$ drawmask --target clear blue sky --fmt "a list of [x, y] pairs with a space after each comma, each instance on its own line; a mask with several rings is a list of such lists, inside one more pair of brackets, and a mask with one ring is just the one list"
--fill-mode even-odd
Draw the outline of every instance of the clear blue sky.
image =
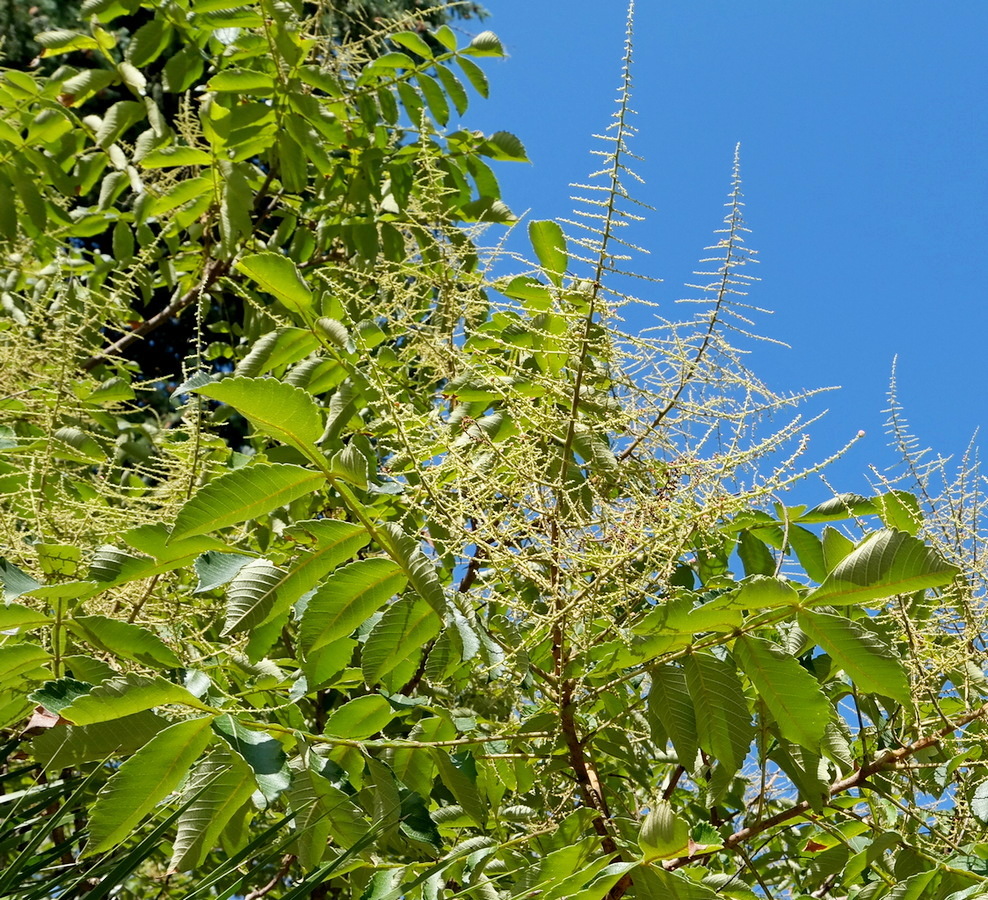
[[[915, 432], [941, 453], [959, 453], [985, 418], [988, 363], [985, 352], [988, 185], [988, 1], [960, 0], [951, 3], [772, 0], [744, 4], [729, 0], [639, 0], [635, 28], [635, 98], [643, 200], [657, 208], [636, 236], [652, 253], [638, 263], [642, 271], [665, 279], [649, 297], [671, 306], [722, 217], [734, 145], [740, 140], [750, 246], [760, 252], [752, 303], [774, 310], [760, 330], [791, 345], [790, 351], [763, 346], [751, 360], [755, 370], [776, 389], [842, 385], [821, 402], [831, 413], [813, 430], [812, 456], [821, 458], [862, 428], [868, 435], [833, 475], [842, 490], [864, 490], [867, 465], [891, 463], [882, 426], [892, 359], [898, 353], [899, 394]], [[507, 203], [534, 218], [567, 216], [571, 181], [583, 180], [590, 169], [591, 134], [607, 126], [618, 81], [626, 12], [623, 0], [489, 0], [489, 27], [499, 34], [511, 58], [487, 62], [492, 99], [473, 105], [465, 120], [469, 127], [515, 132], [527, 146], [533, 165], [498, 166]]]

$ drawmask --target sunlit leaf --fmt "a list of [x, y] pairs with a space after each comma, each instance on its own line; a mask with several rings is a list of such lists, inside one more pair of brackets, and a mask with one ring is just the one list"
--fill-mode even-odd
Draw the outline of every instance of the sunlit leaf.
[[100, 792], [92, 809], [89, 827], [89, 838], [84, 855], [89, 856], [108, 850], [126, 839], [160, 801], [178, 786], [193, 763], [203, 751], [212, 737], [210, 716], [177, 722], [160, 732], [125, 762], [113, 775]]
[[318, 472], [293, 465], [279, 464], [271, 465], [257, 464], [230, 472], [213, 480], [196, 492], [181, 509], [176, 519], [170, 540], [178, 540], [209, 532], [261, 516], [280, 506], [319, 489], [324, 484], [324, 477]]

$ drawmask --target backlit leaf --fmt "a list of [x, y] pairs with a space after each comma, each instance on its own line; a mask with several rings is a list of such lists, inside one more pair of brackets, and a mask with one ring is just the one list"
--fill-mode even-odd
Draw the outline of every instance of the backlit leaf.
[[751, 718], [741, 683], [732, 664], [707, 653], [700, 652], [687, 656], [684, 662], [686, 681], [695, 709], [699, 711], [696, 720], [699, 745], [733, 772], [739, 768], [748, 752], [752, 737]]
[[804, 599], [814, 605], [837, 605], [862, 604], [871, 601], [949, 584], [958, 574], [958, 568], [947, 562], [932, 548], [905, 532], [885, 529], [868, 536], [855, 550], [842, 560], [819, 587]]
[[388, 559], [377, 557], [352, 563], [338, 570], [328, 577], [310, 599], [302, 619], [300, 633], [301, 643], [306, 652], [311, 652], [348, 635], [404, 587], [407, 581], [406, 576], [396, 564]]
[[234, 265], [237, 269], [247, 275], [263, 290], [277, 298], [290, 310], [307, 318], [312, 312], [312, 293], [292, 260], [278, 253], [264, 252], [243, 257]]
[[802, 611], [798, 618], [799, 626], [808, 637], [830, 654], [837, 666], [844, 670], [861, 691], [883, 694], [904, 704], [910, 703], [910, 693], [907, 675], [900, 661], [890, 648], [862, 624], [838, 615], [814, 611]]
[[749, 678], [775, 719], [784, 738], [812, 750], [818, 750], [831, 714], [831, 707], [818, 682], [796, 659], [768, 641], [748, 635], [741, 635], [734, 644], [734, 657], [741, 669]]
[[258, 464], [229, 472], [215, 479], [198, 490], [182, 508], [177, 516], [170, 540], [176, 540], [206, 533], [261, 516], [304, 495], [317, 491], [324, 483], [324, 477], [318, 472], [293, 465], [279, 464]]

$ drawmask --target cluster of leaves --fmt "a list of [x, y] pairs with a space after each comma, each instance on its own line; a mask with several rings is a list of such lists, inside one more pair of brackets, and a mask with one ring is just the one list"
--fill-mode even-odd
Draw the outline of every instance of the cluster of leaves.
[[[519, 139], [449, 126], [488, 85], [477, 59], [503, 53], [490, 31], [463, 45], [450, 27], [393, 32], [385, 49], [330, 39], [300, 4], [219, 0], [139, 4], [146, 19], [120, 54], [113, 26], [136, 2], [88, 2], [89, 31], [40, 34], [46, 56], [90, 52], [101, 64], [59, 67], [47, 76], [8, 70], [0, 83], [0, 233], [5, 237], [0, 334], [1, 727], [6, 737], [0, 890], [11, 896], [250, 896], [688, 898], [801, 895], [976, 897], [986, 877], [978, 821], [988, 816], [981, 780], [986, 685], [972, 638], [971, 590], [944, 545], [925, 542], [919, 501], [897, 488], [800, 507], [768, 502], [795, 479], [801, 421], [760, 437], [756, 421], [789, 405], [745, 373], [728, 339], [749, 279], [737, 172], [698, 315], [643, 339], [617, 331], [629, 196], [630, 38], [615, 123], [569, 240], [556, 222], [529, 223], [535, 265], [506, 278], [479, 245], [485, 228], [514, 224], [488, 162], [525, 160]], [[178, 315], [195, 322], [193, 349], [165, 414], [142, 405], [152, 386], [124, 355]], [[768, 479], [749, 475], [758, 459], [797, 442]], [[237, 416], [243, 444], [222, 439]], [[106, 90], [121, 97], [91, 113]]]

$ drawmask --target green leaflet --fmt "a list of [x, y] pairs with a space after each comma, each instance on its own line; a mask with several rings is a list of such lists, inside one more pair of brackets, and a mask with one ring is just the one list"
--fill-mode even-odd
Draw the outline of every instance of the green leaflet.
[[798, 618], [799, 625], [808, 637], [830, 654], [837, 666], [843, 669], [860, 690], [882, 694], [904, 704], [911, 702], [908, 679], [904, 668], [891, 649], [863, 624], [838, 615], [813, 611], [802, 611]]
[[178, 668], [182, 663], [172, 650], [156, 635], [145, 628], [128, 622], [99, 615], [75, 616], [67, 622], [67, 627], [78, 636], [100, 649], [110, 652], [119, 658], [133, 660], [155, 668]]
[[301, 597], [309, 591], [328, 573], [353, 556], [369, 542], [370, 536], [362, 526], [338, 520], [323, 519], [298, 522], [284, 533], [299, 542], [314, 542], [314, 546], [299, 558], [295, 565], [282, 577], [265, 620], [269, 622], [285, 611]]
[[752, 736], [751, 718], [737, 672], [731, 664], [707, 653], [695, 653], [685, 657], [684, 668], [689, 694], [698, 713], [696, 719], [699, 745], [733, 772], [740, 768], [748, 752]]
[[41, 586], [41, 584], [18, 567], [0, 556], [0, 586], [4, 600], [8, 602]]
[[193, 800], [179, 817], [169, 868], [171, 872], [195, 870], [217, 843], [220, 835], [236, 813], [248, 802], [256, 786], [252, 771], [241, 757], [222, 745], [218, 745], [210, 754], [199, 761], [192, 770], [182, 796]]
[[145, 156], [141, 161], [142, 168], [149, 169], [158, 168], [209, 165], [212, 161], [212, 157], [207, 151], [177, 145], [153, 151]]
[[149, 677], [134, 675], [122, 675], [102, 683], [61, 710], [61, 715], [74, 724], [84, 725], [115, 720], [145, 710], [161, 706], [177, 704], [203, 710], [209, 709], [186, 689], [159, 676]]
[[310, 653], [340, 638], [346, 637], [359, 625], [380, 608], [393, 596], [404, 588], [407, 578], [400, 568], [388, 558], [376, 557], [354, 562], [339, 569], [327, 578], [309, 601], [301, 621], [300, 638], [303, 648]]
[[24, 643], [0, 647], [0, 680], [9, 684], [12, 680], [40, 669], [51, 659], [50, 654], [41, 647], [33, 644]]
[[176, 723], [158, 734], [120, 767], [101, 790], [92, 809], [89, 840], [83, 855], [89, 856], [111, 849], [129, 835], [161, 800], [177, 787], [191, 766], [208, 744], [212, 735], [210, 730], [211, 716]]
[[294, 821], [298, 835], [294, 846], [304, 867], [308, 868], [320, 864], [327, 850], [330, 837], [343, 848], [350, 848], [366, 835], [369, 825], [365, 817], [349, 796], [320, 772], [321, 759], [309, 753], [308, 765], [302, 765], [292, 776], [292, 784], [286, 796], [295, 815]]
[[549, 220], [534, 221], [529, 224], [529, 237], [544, 272], [557, 287], [561, 285], [568, 263], [565, 238], [561, 228], [556, 222]]
[[446, 604], [441, 585], [435, 567], [422, 550], [418, 542], [392, 523], [387, 523], [384, 528], [390, 536], [391, 549], [395, 559], [406, 573], [408, 580], [417, 593], [425, 599], [440, 617], [445, 615]]
[[633, 876], [637, 895], [644, 900], [718, 900], [725, 896], [702, 884], [693, 881], [675, 872], [669, 872], [657, 866], [641, 867]]
[[886, 529], [870, 535], [838, 564], [822, 584], [804, 599], [814, 605], [855, 605], [900, 594], [943, 586], [950, 583], [958, 573], [957, 567], [946, 562], [935, 550], [905, 532]]
[[751, 575], [742, 580], [736, 590], [722, 599], [720, 598], [711, 602], [711, 606], [727, 606], [734, 609], [747, 609], [754, 610], [775, 608], [787, 606], [794, 607], [800, 602], [801, 598], [794, 585], [783, 578], [761, 575]]
[[230, 747], [246, 761], [252, 771], [258, 787], [266, 800], [271, 803], [289, 786], [290, 778], [287, 766], [287, 757], [280, 742], [265, 732], [247, 727], [232, 715], [226, 714], [214, 719], [212, 725], [214, 731], [228, 743]]
[[749, 678], [775, 719], [783, 737], [810, 750], [818, 750], [832, 712], [831, 706], [816, 680], [797, 660], [769, 641], [743, 634], [736, 640], [733, 655], [740, 668]]
[[827, 526], [824, 530], [821, 540], [824, 558], [824, 562], [827, 573], [832, 572], [842, 560], [846, 558], [854, 549], [854, 543], [835, 528]]
[[244, 554], [224, 552], [210, 550], [203, 554], [195, 560], [194, 568], [198, 578], [198, 582], [195, 588], [195, 593], [199, 593], [212, 590], [228, 583], [249, 563], [256, 558]]
[[[383, 616], [370, 632], [361, 654], [361, 667], [366, 684], [373, 686], [408, 659], [417, 660], [422, 647], [439, 633], [443, 623], [430, 606], [418, 597], [403, 597], [388, 607]], [[402, 686], [388, 683], [391, 689], [396, 690]]]
[[773, 576], [776, 569], [776, 561], [773, 555], [764, 542], [753, 535], [750, 530], [746, 529], [740, 532], [738, 538], [738, 553], [747, 576], [759, 575], [768, 576]]
[[646, 862], [677, 857], [688, 852], [690, 840], [690, 832], [688, 822], [676, 814], [669, 801], [657, 800], [652, 805], [640, 830], [638, 842]]
[[147, 743], [170, 723], [153, 712], [147, 710], [129, 716], [85, 726], [62, 725], [44, 730], [31, 742], [32, 754], [47, 770], [52, 771], [78, 766], [84, 762], [99, 762], [111, 756], [132, 754]]
[[326, 734], [355, 740], [366, 739], [379, 732], [394, 718], [394, 711], [386, 699], [379, 695], [373, 694], [355, 698], [342, 705], [332, 713], [326, 723], [324, 730]]
[[695, 709], [687, 687], [685, 672], [680, 666], [667, 664], [656, 667], [652, 672], [652, 684], [648, 699], [648, 707], [650, 714], [659, 720], [672, 742], [680, 763], [687, 771], [692, 772], [696, 764], [699, 742]]
[[[432, 748], [432, 755], [438, 767], [439, 775], [443, 783], [462, 807], [465, 814], [479, 826], [484, 826], [487, 820], [488, 805], [481, 797], [476, 781], [476, 775], [470, 772], [467, 765], [457, 766], [447, 752], [440, 748]], [[468, 763], [473, 764], [472, 757], [465, 757]]]
[[292, 260], [278, 253], [264, 252], [243, 257], [235, 264], [235, 268], [247, 275], [263, 290], [273, 295], [290, 310], [307, 319], [311, 314], [313, 301], [311, 292]]
[[235, 409], [251, 422], [258, 430], [296, 448], [304, 455], [318, 462], [323, 456], [316, 445], [323, 433], [324, 425], [321, 412], [309, 393], [275, 378], [234, 376], [193, 389], [197, 393], [224, 403]]
[[50, 617], [43, 613], [22, 605], [13, 603], [0, 606], [0, 631], [9, 631], [15, 629], [19, 631], [27, 631], [48, 624], [52, 621]]
[[799, 561], [809, 577], [818, 583], [822, 583], [829, 571], [826, 566], [822, 542], [815, 534], [799, 525], [790, 524], [787, 533], [789, 542]]
[[231, 581], [227, 590], [226, 617], [221, 635], [233, 634], [256, 627], [270, 618], [278, 586], [284, 576], [284, 572], [265, 559], [251, 560], [240, 569]]
[[276, 508], [317, 490], [325, 483], [320, 473], [298, 466], [281, 464], [258, 464], [230, 472], [214, 480], [197, 491], [179, 512], [172, 533], [171, 541], [202, 534], [265, 515]]

